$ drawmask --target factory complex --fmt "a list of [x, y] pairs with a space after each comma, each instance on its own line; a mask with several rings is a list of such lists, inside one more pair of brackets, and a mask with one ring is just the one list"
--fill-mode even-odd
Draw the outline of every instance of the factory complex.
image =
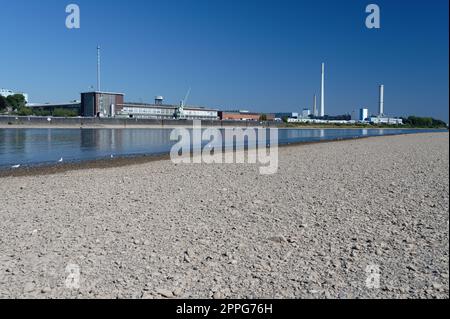
[[[167, 104], [162, 96], [156, 96], [153, 103], [126, 102], [124, 93], [97, 91], [81, 93], [80, 100], [64, 103], [43, 104], [27, 103], [27, 107], [52, 113], [57, 109], [63, 109], [72, 111], [81, 117], [144, 119], [173, 120], [210, 120], [233, 121], [273, 121], [293, 123], [332, 124], [352, 124], [359, 123], [393, 125], [399, 125], [403, 124], [402, 118], [389, 117], [384, 114], [384, 86], [380, 85], [380, 92], [379, 109], [377, 115], [370, 115], [368, 108], [362, 108], [344, 118], [325, 115], [325, 108], [321, 105], [319, 111], [316, 105], [316, 96], [314, 96], [314, 104], [313, 109], [305, 108], [300, 112], [287, 112], [265, 113], [253, 112], [246, 110], [221, 110], [217, 108], [209, 108], [185, 105], [186, 98], [178, 104]], [[15, 93], [9, 90], [2, 90], [2, 95], [7, 96]]]
[[352, 115], [335, 117], [326, 115], [325, 106], [325, 62], [321, 66], [320, 107], [317, 106], [317, 96], [314, 95], [312, 110], [304, 107], [301, 112], [285, 112], [263, 113], [240, 110], [231, 111], [186, 105], [191, 90], [179, 104], [166, 104], [163, 96], [156, 96], [153, 103], [146, 103], [126, 102], [124, 93], [102, 91], [100, 87], [100, 47], [97, 47], [97, 90], [89, 92], [81, 93], [80, 100], [64, 103], [45, 104], [29, 103], [27, 93], [16, 93], [10, 90], [0, 89], [0, 95], [6, 97], [16, 94], [21, 94], [25, 97], [26, 107], [33, 109], [33, 114], [42, 113], [53, 115], [56, 110], [66, 110], [77, 116], [89, 118], [120, 118], [171, 120], [210, 120], [233, 121], [282, 121], [290, 123], [341, 124], [369, 123], [374, 124], [387, 124], [398, 125], [403, 124], [402, 119], [386, 116], [384, 110], [384, 85], [379, 85], [379, 109], [377, 115], [370, 115], [368, 108], [362, 108], [357, 112], [353, 111]]

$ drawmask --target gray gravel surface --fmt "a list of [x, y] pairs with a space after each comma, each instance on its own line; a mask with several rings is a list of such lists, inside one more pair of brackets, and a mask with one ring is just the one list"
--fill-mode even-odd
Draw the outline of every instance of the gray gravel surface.
[[[262, 176], [254, 165], [176, 165], [168, 160], [121, 167], [87, 169], [42, 176], [6, 177], [0, 179], [0, 298], [449, 298], [449, 140], [447, 132], [401, 136], [382, 137], [280, 148], [279, 172], [274, 175]], [[78, 265], [80, 272], [79, 289], [67, 287], [66, 282], [69, 264]], [[367, 284], [369, 268], [379, 270], [379, 288]]]

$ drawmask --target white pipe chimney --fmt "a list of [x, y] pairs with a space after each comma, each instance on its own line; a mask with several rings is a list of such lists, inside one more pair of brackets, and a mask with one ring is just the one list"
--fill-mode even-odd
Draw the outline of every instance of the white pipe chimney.
[[321, 88], [321, 103], [320, 112], [320, 116], [323, 117], [325, 116], [325, 63], [322, 63], [322, 69]]
[[99, 92], [101, 91], [100, 80], [101, 80], [100, 75], [100, 46], [97, 46], [97, 91]]
[[384, 116], [384, 85], [380, 85], [379, 90], [379, 117]]
[[313, 115], [316, 116], [318, 115], [317, 110], [317, 98], [316, 94], [314, 94], [313, 103]]

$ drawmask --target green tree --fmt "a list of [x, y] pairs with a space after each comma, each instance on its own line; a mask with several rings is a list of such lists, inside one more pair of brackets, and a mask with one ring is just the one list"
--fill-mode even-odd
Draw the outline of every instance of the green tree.
[[259, 120], [262, 121], [267, 121], [267, 115], [265, 114], [261, 114]]
[[446, 123], [440, 120], [437, 120], [433, 118], [429, 117], [424, 117], [410, 116], [406, 119], [404, 119], [404, 123], [412, 127], [425, 128], [442, 128], [446, 127]]
[[4, 98], [4, 97], [0, 95], [0, 111], [3, 111], [7, 109], [8, 105], [6, 98]]
[[18, 110], [25, 107], [26, 103], [25, 97], [21, 94], [13, 94], [15, 95], [11, 95], [6, 98], [8, 105], [12, 107], [14, 109]]

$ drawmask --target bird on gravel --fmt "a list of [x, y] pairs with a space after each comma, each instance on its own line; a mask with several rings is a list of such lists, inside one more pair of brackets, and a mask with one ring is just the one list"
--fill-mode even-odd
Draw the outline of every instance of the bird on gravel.
[[21, 165], [19, 164], [15, 165], [12, 166], [13, 169], [20, 168]]
[[63, 162], [63, 158], [59, 158], [61, 159], [57, 162], [62, 163]]

